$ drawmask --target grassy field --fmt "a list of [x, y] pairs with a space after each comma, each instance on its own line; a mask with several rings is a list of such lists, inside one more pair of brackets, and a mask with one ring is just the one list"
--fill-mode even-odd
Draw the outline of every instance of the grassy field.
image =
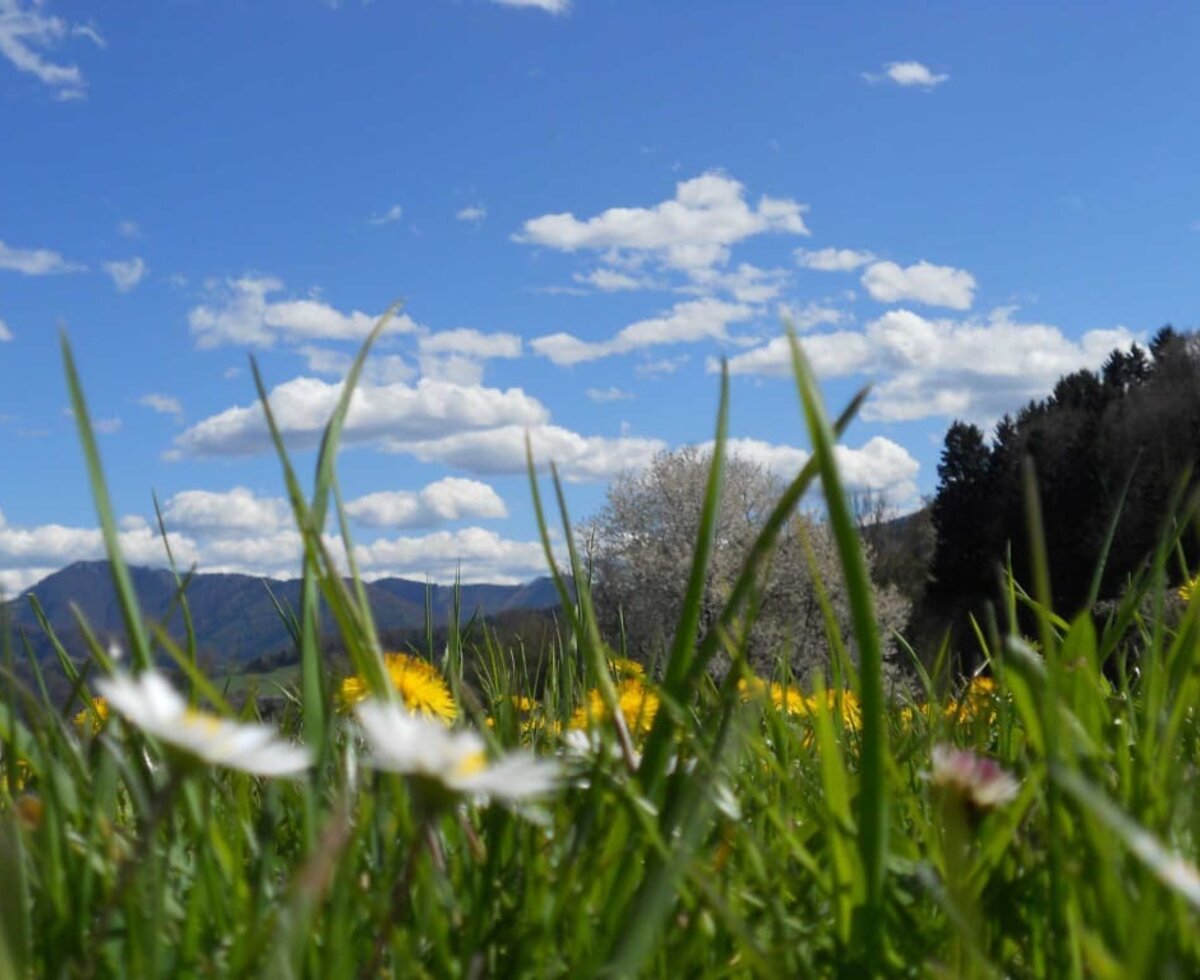
[[[1178, 538], [1169, 535], [1106, 618], [1063, 621], [1044, 603], [1048, 582], [1009, 583], [993, 614], [976, 624], [985, 675], [955, 680], [920, 667], [938, 656], [912, 657], [914, 694], [887, 691], [864, 563], [834, 459], [833, 442], [862, 399], [829, 421], [797, 347], [795, 371], [815, 453], [769, 519], [712, 630], [696, 639], [725, 441], [727, 387], [722, 387], [713, 470], [687, 598], [672, 646], [650, 673], [624, 661], [599, 638], [586, 589], [565, 606], [565, 628], [542, 676], [530, 677], [517, 653], [484, 641], [466, 650], [454, 632], [436, 665], [382, 654], [363, 598], [346, 585], [319, 532], [338, 510], [332, 461], [356, 368], [325, 438], [312, 491], [304, 493], [280, 445], [285, 480], [306, 545], [306, 603], [291, 624], [302, 658], [282, 710], [261, 725], [252, 698], [237, 713], [188, 657], [142, 621], [123, 569], [84, 400], [68, 350], [67, 372], [129, 630], [121, 658], [93, 643], [94, 668], [66, 705], [7, 682], [0, 732], [0, 976], [929, 976], [1193, 976], [1200, 972], [1200, 878], [1197, 874], [1200, 608], [1164, 588]], [[828, 675], [802, 690], [787, 677], [750, 675], [739, 640], [754, 612], [756, 574], [798, 501], [820, 482], [854, 610], [853, 636], [830, 634]], [[355, 675], [344, 681], [323, 670], [314, 612], [319, 596], [333, 609]], [[583, 583], [557, 481], [552, 485], [576, 583]], [[150, 665], [165, 650], [185, 681], [175, 687]], [[530, 479], [549, 560], [551, 540], [538, 481]], [[721, 652], [734, 666], [716, 681], [706, 667]], [[463, 684], [467, 659], [478, 658], [483, 684]], [[1036, 493], [1029, 492], [1030, 534], [1039, 540]], [[1035, 637], [1020, 634], [1022, 616], [1037, 622]]]

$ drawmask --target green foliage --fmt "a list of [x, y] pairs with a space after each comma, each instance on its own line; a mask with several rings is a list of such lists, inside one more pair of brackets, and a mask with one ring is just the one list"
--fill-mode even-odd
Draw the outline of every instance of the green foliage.
[[[1043, 512], [1051, 601], [1066, 616], [1122, 594], [1162, 535], [1172, 533], [1170, 499], [1179, 486], [1194, 487], [1197, 456], [1200, 451], [1200, 335], [1162, 329], [1146, 351], [1135, 344], [1129, 351], [1113, 350], [1098, 373], [1083, 370], [1060, 378], [1048, 399], [1034, 401], [999, 422], [990, 445], [976, 426], [956, 421], [946, 434], [932, 514], [937, 536], [930, 599], [938, 614], [958, 617], [957, 647], [965, 647], [964, 615], [981, 611], [983, 601], [996, 599], [1000, 570], [1008, 564], [1020, 582], [1033, 580], [1035, 556], [1025, 532], [1027, 518], [1021, 460], [1033, 460]], [[1176, 582], [1198, 557], [1191, 538], [1181, 540], [1183, 563], [1171, 566], [1170, 577]]]
[[[532, 659], [487, 631], [448, 630], [443, 668], [461, 704], [457, 726], [485, 733], [489, 755], [523, 747], [560, 760], [566, 776], [554, 794], [510, 809], [430, 790], [431, 782], [370, 769], [358, 729], [336, 699], [337, 679], [309, 655], [270, 724], [315, 749], [316, 765], [297, 779], [269, 780], [201, 764], [91, 701], [91, 679], [115, 668], [85, 621], [79, 629], [88, 667], [65, 700], [16, 679], [8, 644], [0, 704], [0, 976], [830, 976], [1188, 976], [1200, 972], [1200, 840], [1200, 600], [1173, 614], [1163, 594], [1181, 532], [1165, 535], [1103, 623], [1054, 613], [1040, 497], [1027, 479], [1032, 596], [1008, 575], [1001, 614], [971, 623], [989, 670], [943, 699], [927, 674], [922, 698], [885, 699], [870, 584], [832, 448], [860, 399], [831, 425], [798, 349], [795, 370], [815, 454], [768, 517], [705, 636], [694, 639], [721, 481], [710, 479], [688, 595], [661, 683], [622, 674], [600, 636], [558, 481], [552, 483], [576, 594], [557, 566], [539, 482], [530, 479], [548, 558], [564, 604], [564, 628]], [[750, 677], [744, 642], [758, 604], [755, 582], [800, 499], [815, 479], [822, 480], [850, 602], [859, 669], [833, 655], [846, 677], [798, 691], [784, 663], [777, 678]], [[320, 508], [341, 511], [332, 470], [335, 424], [310, 498], [280, 451], [313, 586], [334, 614], [353, 670], [376, 696], [397, 698], [357, 579], [347, 584], [321, 537]], [[233, 710], [182, 649], [141, 623], [189, 677], [197, 706], [230, 721]], [[718, 687], [705, 670], [720, 649], [733, 665]], [[715, 457], [722, 459], [727, 402], [721, 398]], [[1020, 613], [1037, 622], [1037, 644], [1021, 636]], [[461, 675], [471, 656], [481, 664], [474, 688]], [[127, 616], [137, 615], [131, 592], [118, 588]], [[577, 725], [598, 704], [591, 733]], [[830, 633], [834, 652], [851, 639]], [[251, 698], [238, 717], [258, 716]], [[91, 429], [78, 396], [80, 428]]]

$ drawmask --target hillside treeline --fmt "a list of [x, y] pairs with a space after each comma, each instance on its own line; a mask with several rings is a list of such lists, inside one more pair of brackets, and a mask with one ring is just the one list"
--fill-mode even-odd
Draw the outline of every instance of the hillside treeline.
[[[956, 421], [946, 433], [932, 515], [936, 539], [926, 604], [928, 616], [962, 621], [964, 615], [998, 594], [999, 571], [1010, 556], [1017, 581], [1032, 586], [1031, 554], [1022, 486], [1022, 458], [1033, 462], [1040, 493], [1054, 605], [1059, 614], [1071, 616], [1087, 605], [1112, 521], [1118, 520], [1099, 583], [1098, 599], [1115, 598], [1155, 546], [1171, 516], [1171, 497], [1178, 487], [1197, 484], [1193, 469], [1200, 446], [1200, 335], [1162, 328], [1147, 346], [1112, 351], [1098, 372], [1083, 370], [1061, 377], [1048, 398], [1033, 401], [999, 421], [989, 441], [976, 425]], [[1185, 573], [1176, 561], [1173, 574]]]

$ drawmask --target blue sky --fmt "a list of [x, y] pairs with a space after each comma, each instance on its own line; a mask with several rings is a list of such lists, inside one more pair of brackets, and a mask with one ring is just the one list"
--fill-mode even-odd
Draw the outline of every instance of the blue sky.
[[941, 435], [954, 417], [986, 423], [1165, 323], [1196, 326], [1200, 248], [1200, 79], [1193, 66], [1200, 11], [1194, 4], [839, 4], [497, 0], [250, 4], [186, 1], [108, 5], [0, 0], [0, 446], [8, 475], [0, 486], [0, 585], [14, 591], [73, 559], [100, 555], [95, 516], [67, 403], [57, 337], [66, 329], [79, 362], [130, 556], [160, 562], [150, 493], [162, 501], [178, 556], [204, 569], [291, 575], [298, 557], [246, 363], [257, 357], [303, 472], [311, 471], [313, 441], [359, 338], [393, 300], [406, 304], [379, 347], [349, 426], [339, 471], [366, 574], [501, 581], [528, 579], [544, 568], [531, 521], [522, 445], [529, 430], [539, 459], [559, 462], [577, 518], [597, 510], [609, 479], [665, 450], [711, 438], [721, 356], [730, 361], [736, 449], [787, 476], [805, 459], [806, 442], [785, 360], [781, 315], [793, 318], [832, 403], [871, 381], [875, 390], [842, 453], [848, 478], [910, 508], [934, 488]]

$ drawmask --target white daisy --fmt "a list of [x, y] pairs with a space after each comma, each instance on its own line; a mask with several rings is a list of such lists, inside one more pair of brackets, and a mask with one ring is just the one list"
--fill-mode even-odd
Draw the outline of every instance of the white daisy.
[[967, 749], [960, 749], [948, 744], [940, 743], [933, 746], [931, 753], [932, 768], [930, 779], [934, 787], [955, 793], [977, 810], [989, 810], [1005, 805], [1017, 797], [1020, 788], [1018, 781], [994, 760], [977, 754]]
[[311, 765], [311, 756], [307, 748], [283, 741], [272, 728], [265, 725], [237, 722], [192, 708], [159, 671], [151, 669], [136, 675], [121, 673], [97, 681], [96, 686], [110, 707], [139, 729], [167, 744], [207, 762], [262, 776], [286, 776], [300, 773]]
[[399, 704], [368, 700], [360, 704], [355, 711], [372, 754], [364, 763], [377, 769], [403, 774], [433, 782], [456, 794], [472, 795], [482, 800], [495, 799], [510, 802], [545, 794], [555, 787], [560, 775], [558, 764], [548, 760], [540, 760], [526, 752], [515, 752], [494, 760], [488, 760], [484, 740], [475, 732], [449, 729], [442, 723], [410, 712]]

